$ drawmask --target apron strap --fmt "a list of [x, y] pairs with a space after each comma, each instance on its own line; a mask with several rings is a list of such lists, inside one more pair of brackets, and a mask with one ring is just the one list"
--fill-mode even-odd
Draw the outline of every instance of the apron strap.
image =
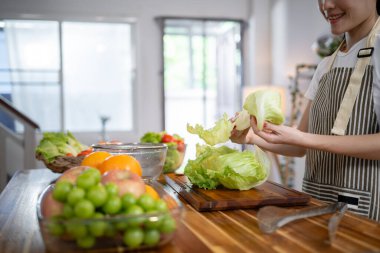
[[[380, 30], [380, 18], [378, 18], [368, 37], [366, 47], [359, 50], [357, 57], [358, 57], [355, 67], [351, 75], [349, 83], [340, 106], [331, 133], [338, 135], [344, 135], [357, 97], [358, 96], [362, 80], [366, 68], [369, 64], [374, 50], [374, 46], [375, 36], [376, 31]], [[334, 60], [339, 49], [337, 49], [331, 59], [331, 67]]]

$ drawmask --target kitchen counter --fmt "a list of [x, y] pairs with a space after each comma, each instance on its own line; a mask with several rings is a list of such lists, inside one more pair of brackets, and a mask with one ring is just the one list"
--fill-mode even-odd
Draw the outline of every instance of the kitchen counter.
[[[327, 225], [330, 214], [296, 221], [284, 226], [272, 234], [264, 234], [258, 229], [256, 214], [258, 209], [244, 209], [227, 211], [199, 212], [183, 201], [185, 209], [183, 221], [173, 240], [168, 244], [158, 249], [157, 252], [194, 252], [198, 253], [217, 252], [351, 252], [380, 252], [380, 224], [370, 220], [360, 217], [348, 212], [344, 216], [337, 231], [336, 238], [330, 246], [328, 242], [328, 236]], [[59, 176], [47, 169], [18, 171], [13, 177], [0, 196], [0, 253], [39, 253], [46, 251], [40, 234], [36, 214], [36, 206], [38, 194], [52, 181]], [[319, 201], [312, 199], [308, 206], [322, 205]], [[166, 184], [165, 188], [171, 195], [176, 195], [175, 191]], [[306, 208], [304, 206], [287, 208]]]

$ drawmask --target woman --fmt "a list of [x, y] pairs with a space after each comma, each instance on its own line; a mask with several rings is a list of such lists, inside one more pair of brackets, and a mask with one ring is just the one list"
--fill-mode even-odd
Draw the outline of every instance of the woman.
[[319, 5], [322, 13], [330, 25], [333, 34], [344, 34], [344, 40], [337, 52], [321, 61], [317, 69], [305, 96], [309, 101], [297, 129], [283, 125], [277, 126], [266, 122], [263, 131], [258, 130], [254, 118], [251, 119], [251, 129], [242, 132], [233, 129], [231, 140], [238, 143], [256, 144], [266, 150], [283, 155], [294, 156], [302, 156], [306, 154], [306, 169], [303, 184], [303, 190], [316, 198], [329, 202], [340, 201], [348, 203], [349, 210], [380, 222], [380, 21], [379, 16], [380, 0], [320, 0]]

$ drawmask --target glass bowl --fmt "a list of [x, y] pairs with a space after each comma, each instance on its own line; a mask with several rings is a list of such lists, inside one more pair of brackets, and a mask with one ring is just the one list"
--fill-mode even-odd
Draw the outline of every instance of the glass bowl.
[[141, 166], [143, 171], [142, 178], [145, 180], [156, 180], [162, 173], [167, 153], [167, 147], [165, 144], [157, 143], [158, 144], [150, 143], [123, 143], [119, 144], [110, 144], [92, 145], [94, 151], [106, 151], [114, 155], [117, 154], [127, 154], [132, 156], [138, 160]]
[[186, 149], [186, 145], [184, 145], [184, 147], [183, 151], [181, 151], [177, 150], [177, 146], [175, 145], [171, 146], [168, 146], [168, 148], [165, 162], [163, 170], [163, 173], [170, 173], [174, 172], [179, 168], [180, 168], [183, 162], [185, 155]]
[[[154, 212], [148, 212], [138, 215], [129, 215], [105, 216], [101, 218], [82, 219], [78, 218], [73, 218], [69, 219], [58, 216], [54, 216], [46, 219], [43, 215], [44, 206], [47, 202], [42, 201], [54, 187], [54, 184], [49, 185], [40, 195], [37, 202], [37, 214], [40, 230], [47, 252], [114, 252], [121, 252], [135, 250], [155, 249], [164, 245], [173, 238], [181, 223], [183, 212], [183, 207], [179, 201], [168, 194], [158, 182], [153, 181], [148, 184], [153, 187], [159, 195], [161, 199], [165, 201], [168, 207], [168, 211]], [[143, 241], [137, 245], [133, 239], [137, 230], [139, 235], [143, 234]], [[99, 234], [96, 231], [103, 228], [103, 233]]]

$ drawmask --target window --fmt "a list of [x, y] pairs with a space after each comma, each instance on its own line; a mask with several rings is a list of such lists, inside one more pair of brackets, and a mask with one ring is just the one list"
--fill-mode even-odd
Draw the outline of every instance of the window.
[[193, 143], [187, 147], [193, 147], [199, 140], [186, 132], [186, 123], [201, 124], [207, 127], [212, 127], [217, 120], [226, 112], [230, 117], [236, 112], [241, 110], [242, 56], [242, 26], [240, 21], [224, 21], [163, 18], [163, 52], [164, 64], [165, 130], [172, 133], [177, 133], [185, 137], [188, 143]]
[[83, 132], [100, 131], [102, 127], [102, 122], [107, 121], [107, 130], [114, 131], [133, 131], [133, 93], [135, 64], [134, 59], [132, 25], [127, 23], [71, 22], [19, 20], [4, 20], [3, 40], [0, 40], [0, 64], [0, 78], [1, 90], [3, 94], [8, 94], [16, 107], [37, 122], [43, 131], [59, 131], [67, 129], [74, 132]]

